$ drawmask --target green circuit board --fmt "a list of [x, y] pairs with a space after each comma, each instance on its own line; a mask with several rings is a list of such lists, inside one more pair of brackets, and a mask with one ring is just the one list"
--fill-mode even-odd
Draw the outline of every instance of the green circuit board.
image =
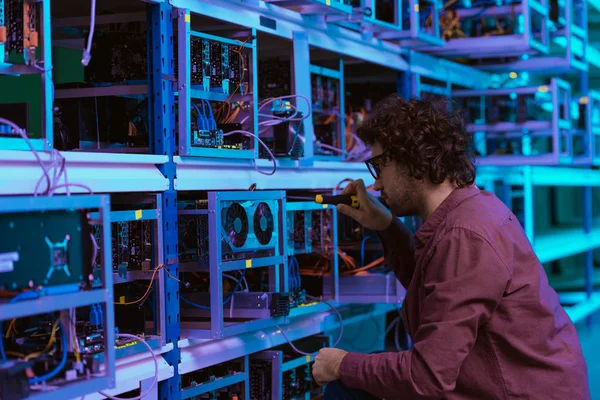
[[85, 212], [80, 210], [62, 210], [59, 211], [0, 214], [0, 289], [11, 290], [79, 284], [89, 280], [92, 269], [92, 259], [94, 251], [94, 243], [91, 236], [92, 231]]

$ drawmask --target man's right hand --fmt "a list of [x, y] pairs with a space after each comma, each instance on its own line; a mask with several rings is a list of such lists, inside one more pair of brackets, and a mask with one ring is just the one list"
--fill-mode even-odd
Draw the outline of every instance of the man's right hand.
[[379, 231], [387, 229], [390, 225], [393, 219], [391, 212], [373, 196], [368, 193], [362, 179], [350, 182], [341, 193], [345, 195], [356, 195], [360, 204], [359, 209], [355, 209], [347, 205], [343, 204], [337, 205], [337, 210], [343, 214], [353, 218], [363, 226], [368, 229]]

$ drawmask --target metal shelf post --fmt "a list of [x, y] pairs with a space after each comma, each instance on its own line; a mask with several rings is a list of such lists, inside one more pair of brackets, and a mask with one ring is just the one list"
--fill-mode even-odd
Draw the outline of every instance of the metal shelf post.
[[[174, 276], [178, 276], [177, 235], [177, 193], [174, 188], [174, 181], [176, 174], [176, 166], [172, 159], [175, 153], [176, 138], [174, 108], [174, 83], [173, 30], [173, 7], [167, 3], [160, 3], [148, 7], [148, 27], [149, 53], [148, 62], [150, 74], [149, 83], [149, 113], [152, 126], [151, 133], [151, 146], [153, 154], [161, 154], [169, 157], [169, 161], [158, 168], [169, 181], [169, 188], [163, 193], [159, 207], [162, 213], [162, 221], [163, 253], [167, 270]], [[173, 350], [164, 355], [165, 360], [174, 370], [174, 376], [159, 384], [159, 394], [161, 400], [181, 400], [181, 379], [177, 367], [180, 361], [180, 348], [176, 345], [180, 338], [179, 311], [179, 283], [175, 280], [167, 277], [164, 282], [166, 327], [163, 336], [167, 344], [174, 343]]]

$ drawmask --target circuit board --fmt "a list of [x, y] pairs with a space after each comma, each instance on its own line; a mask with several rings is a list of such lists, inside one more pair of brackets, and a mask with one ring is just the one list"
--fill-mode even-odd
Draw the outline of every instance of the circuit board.
[[93, 235], [85, 213], [78, 211], [50, 211], [37, 213], [0, 214], [0, 261], [0, 289], [17, 290], [42, 287], [68, 285], [77, 287], [85, 282], [89, 283], [92, 271], [93, 243]]

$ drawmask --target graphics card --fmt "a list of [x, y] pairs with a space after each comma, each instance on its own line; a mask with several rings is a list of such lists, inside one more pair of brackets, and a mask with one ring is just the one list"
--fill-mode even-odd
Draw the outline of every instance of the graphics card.
[[278, 236], [279, 223], [278, 219], [279, 205], [277, 200], [257, 199], [241, 201], [234, 200], [228, 201], [220, 201], [218, 205], [221, 216], [221, 224], [220, 228], [223, 258], [236, 258], [235, 253], [261, 252], [275, 250], [278, 246]]

